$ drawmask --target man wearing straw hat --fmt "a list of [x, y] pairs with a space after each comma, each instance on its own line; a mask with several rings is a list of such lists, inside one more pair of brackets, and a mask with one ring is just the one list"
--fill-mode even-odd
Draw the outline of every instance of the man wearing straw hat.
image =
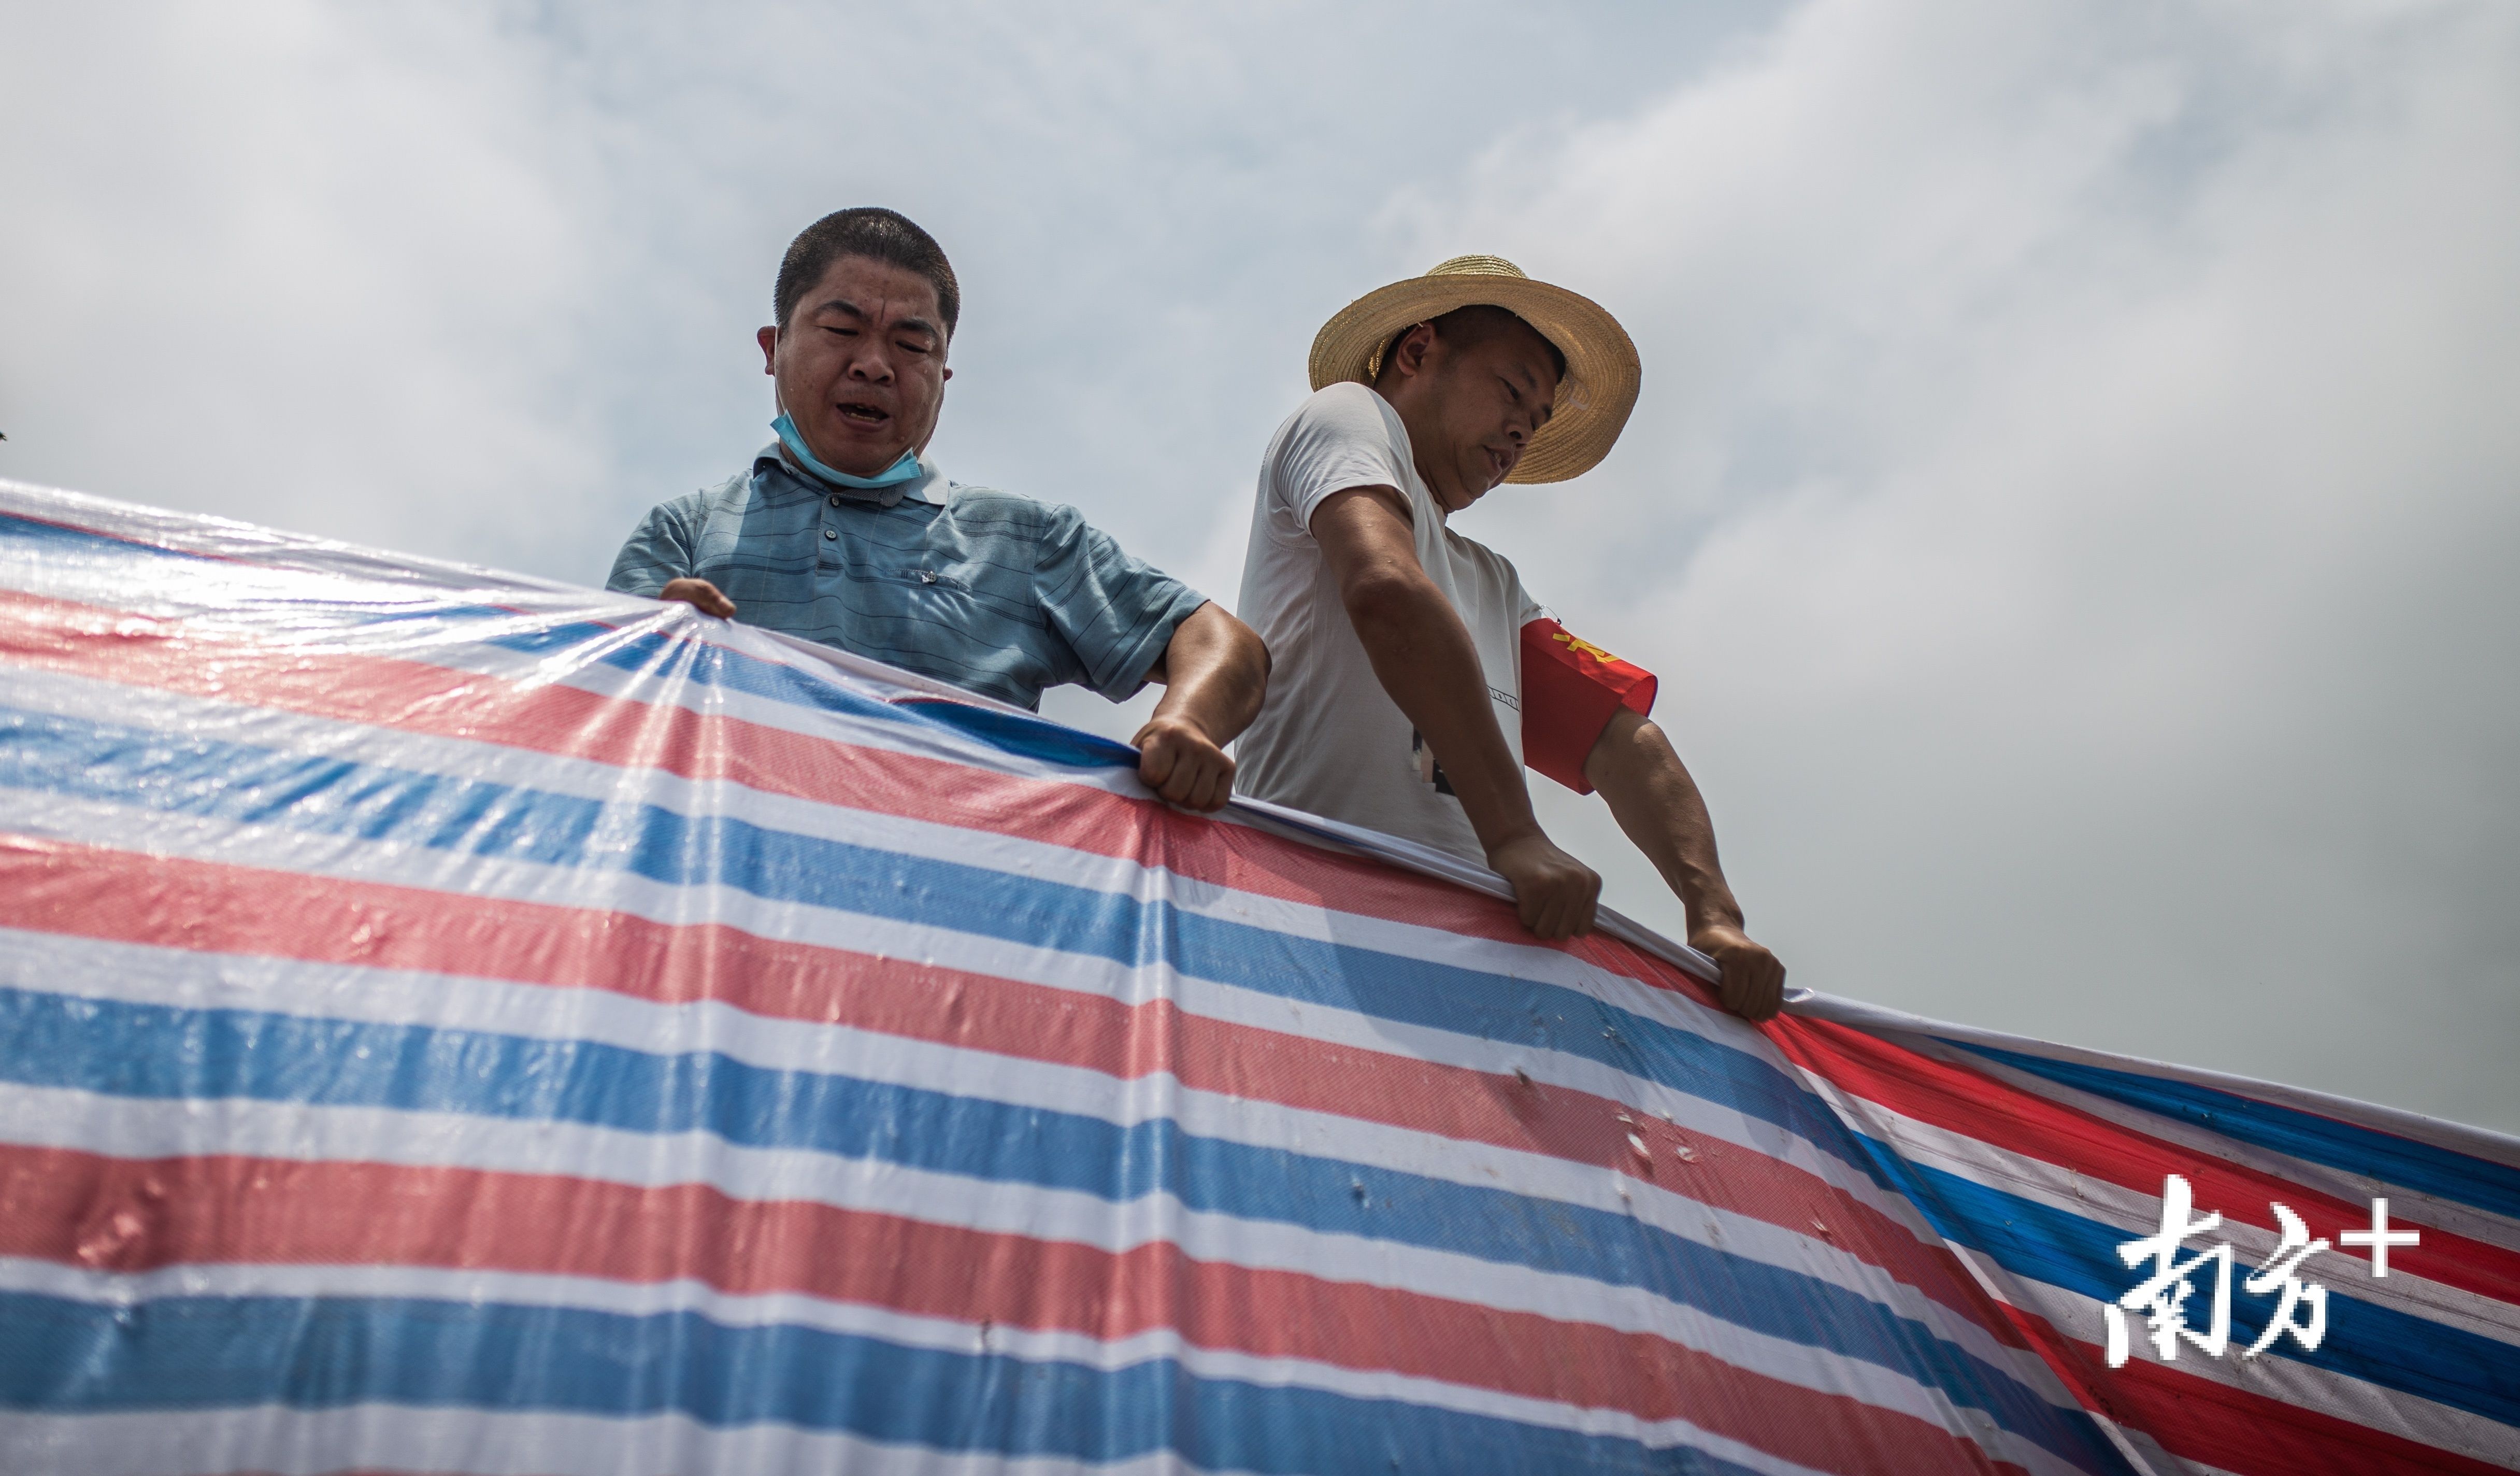
[[1752, 1020], [1773, 1017], [1781, 1001], [1783, 966], [1742, 931], [1741, 913], [1722, 874], [1707, 809], [1687, 768], [1649, 714], [1656, 678], [1563, 630], [1525, 590], [1510, 561], [1449, 528], [1447, 521], [1502, 483], [1560, 483], [1596, 466], [1615, 441], [1639, 394], [1640, 360], [1624, 329], [1599, 305], [1492, 256], [1461, 256], [1361, 298], [1324, 325], [1311, 349], [1312, 396], [1279, 429], [1264, 457], [1238, 612], [1270, 647], [1274, 671], [1262, 709], [1238, 747], [1242, 793], [1424, 845], [1490, 867], [1512, 886], [1523, 925], [1552, 941], [1590, 931], [1600, 886], [1598, 875], [1549, 841], [1535, 817], [1522, 772], [1525, 763], [1584, 794], [1598, 788], [1620, 825], [1685, 902], [1690, 943], [1720, 965], [1722, 1003]]

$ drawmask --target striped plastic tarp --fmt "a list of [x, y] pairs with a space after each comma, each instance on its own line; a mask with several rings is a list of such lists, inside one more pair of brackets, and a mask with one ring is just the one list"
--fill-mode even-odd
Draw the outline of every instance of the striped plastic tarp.
[[[13, 1473], [976, 1471], [2415, 1472], [2520, 1467], [2520, 1143], [2305, 1092], [1986, 1035], [1808, 995], [1764, 1029], [1715, 1011], [1693, 955], [1624, 921], [1569, 947], [1535, 946], [1487, 877], [1259, 806], [1201, 819], [1149, 801], [1123, 749], [874, 665], [649, 602], [0, 483], [0, 1469]], [[2139, 1309], [2124, 1366], [2109, 1366], [2105, 1311], [2139, 1281], [2119, 1247], [2158, 1231], [2175, 1173], [2244, 1277], [2278, 1255], [2279, 1204], [2331, 1246], [2298, 1261], [2325, 1325], [2247, 1357], [2279, 1297], [2231, 1286], [2229, 1346], [2160, 1358]], [[2344, 1249], [2380, 1198], [2416, 1245]]]

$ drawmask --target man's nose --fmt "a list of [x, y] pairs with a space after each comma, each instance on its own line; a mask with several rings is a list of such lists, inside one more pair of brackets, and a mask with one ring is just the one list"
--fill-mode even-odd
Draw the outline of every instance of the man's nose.
[[852, 379], [878, 384], [889, 384], [894, 378], [893, 365], [881, 351], [871, 346], [865, 346], [852, 356], [847, 372]]

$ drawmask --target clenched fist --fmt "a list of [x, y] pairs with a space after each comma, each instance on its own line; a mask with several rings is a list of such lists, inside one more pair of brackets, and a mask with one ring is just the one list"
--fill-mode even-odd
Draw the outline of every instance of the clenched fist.
[[1487, 853], [1488, 864], [1513, 887], [1520, 922], [1538, 937], [1552, 942], [1591, 932], [1602, 881], [1596, 872], [1534, 830], [1498, 845]]
[[1159, 714], [1139, 730], [1131, 743], [1141, 751], [1140, 777], [1165, 800], [1195, 810], [1211, 812], [1223, 808], [1231, 798], [1235, 761], [1198, 725], [1183, 717]]
[[1719, 998], [1724, 1008], [1754, 1022], [1770, 1020], [1779, 1012], [1786, 969], [1770, 950], [1748, 938], [1737, 926], [1718, 922], [1691, 929], [1688, 943], [1710, 957], [1720, 969]]

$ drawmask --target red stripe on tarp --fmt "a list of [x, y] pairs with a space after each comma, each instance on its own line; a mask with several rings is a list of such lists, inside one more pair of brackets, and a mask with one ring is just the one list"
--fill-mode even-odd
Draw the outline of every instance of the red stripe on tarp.
[[1873, 1205], [1790, 1163], [1680, 1128], [1598, 1094], [1189, 1014], [1167, 999], [1132, 1004], [1108, 996], [751, 934], [721, 923], [671, 925], [626, 914], [166, 857], [0, 832], [0, 923], [30, 930], [158, 947], [593, 989], [668, 1006], [711, 999], [757, 1016], [812, 1022], [1099, 1072], [1125, 1081], [1167, 1072], [1186, 1087], [1594, 1165], [1824, 1243], [1890, 1275], [2007, 1343], [2017, 1342], [2007, 1319], [1940, 1241], [1926, 1241]]
[[[2221, 1211], [2228, 1220], [2277, 1232], [2269, 1202], [2281, 1201], [2310, 1222], [2313, 1235], [2334, 1239], [2334, 1226], [2366, 1227], [2370, 1207], [2334, 1198], [2309, 1186], [2144, 1133], [1966, 1068], [1935, 1060], [1911, 1049], [1833, 1022], [1794, 1017], [1769, 1035], [1792, 1061], [1842, 1089], [1908, 1117], [1998, 1148], [2159, 1198], [2165, 1174], [2180, 1173], [2194, 1185], [2198, 1209]], [[2520, 1254], [2424, 1223], [2420, 1267], [2408, 1267], [2411, 1274], [2505, 1303], [2520, 1302]]]
[[1115, 1340], [1170, 1328], [1193, 1346], [1396, 1373], [1655, 1420], [1680, 1419], [1788, 1460], [1838, 1471], [1896, 1473], [2023, 1469], [1926, 1420], [1744, 1369], [1661, 1337], [1297, 1272], [1193, 1260], [1168, 1240], [1119, 1250], [945, 1225], [807, 1201], [746, 1201], [699, 1183], [649, 1188], [573, 1177], [346, 1162], [213, 1157], [126, 1160], [71, 1150], [0, 1146], [0, 1251], [121, 1275], [201, 1264], [403, 1266], [594, 1277], [648, 1285], [689, 1278], [731, 1295], [799, 1293], [911, 1315]]
[[[2296, 1476], [2300, 1472], [2338, 1471], [2369, 1476], [2492, 1476], [2509, 1469], [2400, 1434], [2379, 1429], [2305, 1405], [2196, 1377], [2174, 1366], [2139, 1358], [2106, 1374], [2099, 1346], [2068, 1339], [2036, 1315], [2009, 1306], [2005, 1310], [2084, 1404], [2123, 1426], [2143, 1430], [2173, 1453], [2245, 1476]], [[2092, 1387], [2104, 1377], [2106, 1395]]]

